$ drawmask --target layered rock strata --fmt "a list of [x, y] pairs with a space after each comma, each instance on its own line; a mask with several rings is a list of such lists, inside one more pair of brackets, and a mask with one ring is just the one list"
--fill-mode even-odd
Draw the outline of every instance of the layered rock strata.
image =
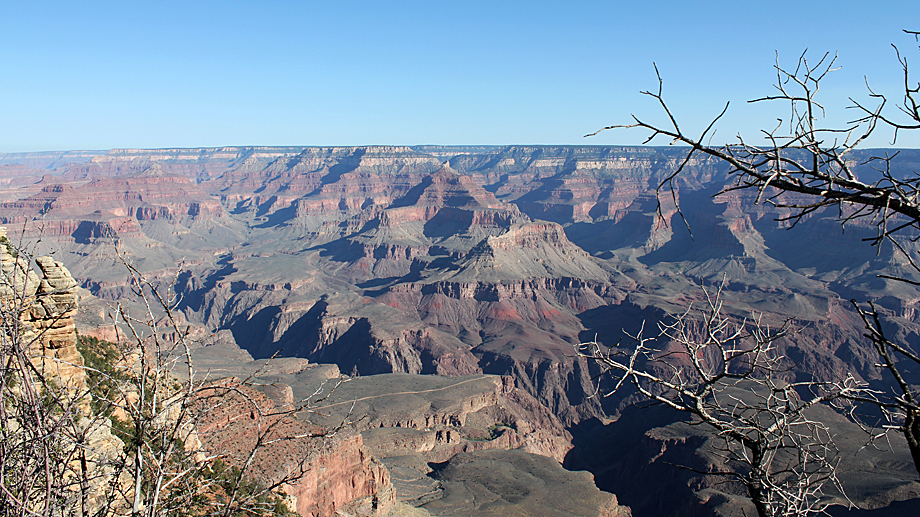
[[315, 517], [328, 516], [360, 510], [362, 515], [384, 516], [394, 508], [395, 497], [386, 468], [367, 453], [362, 444], [361, 435], [350, 429], [330, 430], [305, 423], [295, 418], [287, 410], [275, 406], [271, 399], [236, 379], [228, 379], [208, 386], [203, 392], [212, 394], [202, 399], [201, 414], [197, 422], [198, 434], [206, 450], [220, 454], [232, 463], [245, 469], [245, 473], [264, 484], [282, 483], [282, 489], [296, 500], [296, 511], [303, 516]]
[[[528, 393], [515, 387], [512, 377], [485, 376], [481, 375], [448, 378], [402, 374], [385, 374], [356, 378], [342, 385], [308, 416], [317, 423], [330, 424], [352, 416], [356, 421], [356, 427], [365, 437], [368, 446], [376, 457], [382, 458], [420, 452], [428, 461], [441, 462], [460, 452], [499, 448], [514, 448], [562, 461], [570, 448], [571, 437], [560, 420]], [[294, 387], [294, 394], [297, 399], [317, 381], [277, 378], [279, 382], [290, 382]]]
[[41, 372], [49, 378], [60, 379], [62, 383], [78, 392], [82, 392], [86, 385], [86, 377], [82, 357], [77, 350], [77, 340], [74, 316], [78, 309], [77, 283], [63, 264], [47, 256], [36, 257], [35, 261], [41, 272], [41, 277], [32, 270], [25, 256], [18, 253], [7, 241], [6, 228], [0, 226], [0, 295], [4, 300], [5, 310], [17, 311], [26, 331], [20, 338], [28, 347], [28, 351], [41, 365]]
[[77, 187], [65, 184], [54, 184], [44, 187], [41, 192], [28, 198], [1, 205], [5, 213], [2, 223], [20, 223], [30, 219], [36, 212], [46, 214], [49, 218], [69, 220], [97, 212], [109, 213], [116, 217], [129, 217], [139, 221], [161, 219], [190, 220], [219, 217], [224, 213], [220, 203], [203, 192], [185, 176], [166, 174], [158, 163], [140, 173], [123, 177], [97, 179]]

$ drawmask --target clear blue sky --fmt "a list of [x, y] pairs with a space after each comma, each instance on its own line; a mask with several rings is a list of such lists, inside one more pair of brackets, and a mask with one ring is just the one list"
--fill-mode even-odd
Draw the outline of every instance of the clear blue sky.
[[[637, 131], [614, 131], [587, 140], [581, 136], [605, 125], [628, 121], [630, 112], [660, 121], [660, 110], [637, 92], [657, 86], [652, 63], [656, 61], [664, 79], [667, 98], [686, 128], [699, 131], [728, 99], [733, 103], [716, 139], [724, 143], [740, 132], [750, 139], [787, 112], [781, 106], [749, 106], [743, 101], [772, 92], [774, 51], [790, 66], [806, 47], [812, 56], [837, 52], [842, 69], [827, 79], [821, 94], [834, 114], [842, 113], [848, 95], [867, 99], [864, 74], [876, 90], [898, 95], [902, 79], [891, 42], [916, 62], [920, 80], [920, 49], [901, 29], [920, 29], [916, 1], [674, 2], [500, 1], [195, 2], [44, 2], [27, 2], [5, 1], [0, 9], [0, 152], [128, 147], [185, 147], [241, 145], [485, 144], [636, 144], [644, 137]], [[900, 146], [920, 148], [920, 135], [899, 139]], [[885, 146], [885, 137], [871, 143]], [[835, 115], [840, 121], [853, 113]]]

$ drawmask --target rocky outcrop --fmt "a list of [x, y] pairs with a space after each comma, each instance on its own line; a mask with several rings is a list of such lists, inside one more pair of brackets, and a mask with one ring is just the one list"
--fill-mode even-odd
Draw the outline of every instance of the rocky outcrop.
[[82, 358], [76, 348], [77, 340], [75, 323], [73, 318], [78, 308], [78, 298], [76, 292], [77, 283], [63, 264], [47, 256], [36, 257], [36, 262], [42, 272], [42, 276], [36, 294], [36, 302], [33, 306], [28, 322], [34, 327], [39, 336], [39, 341], [44, 348], [43, 355], [46, 359], [54, 361], [54, 368], [61, 379], [71, 379], [64, 382], [80, 389], [85, 383], [85, 373]]
[[26, 259], [6, 244], [6, 228], [0, 226], [0, 266], [2, 273], [0, 280], [0, 296], [6, 299], [12, 309], [18, 311], [27, 331], [20, 339], [29, 346], [28, 351], [39, 361], [43, 374], [55, 379], [79, 392], [86, 387], [86, 377], [82, 357], [77, 350], [76, 328], [73, 318], [78, 309], [77, 284], [67, 269], [59, 262], [47, 256], [37, 257], [35, 261], [41, 272], [41, 277], [32, 270]]
[[328, 424], [345, 417], [348, 411], [363, 418], [356, 424], [375, 456], [382, 458], [419, 453], [428, 461], [443, 462], [458, 453], [489, 449], [521, 449], [561, 461], [569, 450], [571, 437], [560, 420], [529, 393], [515, 387], [514, 378], [476, 375], [450, 378], [397, 374], [357, 377], [338, 388], [327, 404], [316, 409], [319, 414], [329, 412], [318, 421]]
[[[354, 421], [369, 452], [390, 468], [397, 469], [392, 478], [398, 499], [417, 506], [441, 491], [428, 466], [445, 462], [462, 453], [514, 449], [524, 455], [540, 455], [559, 465], [571, 447], [571, 438], [560, 420], [525, 391], [516, 388], [512, 378], [480, 375], [447, 378], [438, 375], [383, 374], [351, 378], [337, 386], [333, 392], [320, 394], [322, 401], [310, 409], [309, 420], [320, 425], [329, 425], [348, 420]], [[300, 400], [313, 394], [324, 377], [320, 369], [310, 369], [291, 375], [274, 375], [263, 379], [262, 392], [273, 396], [277, 401]]]
[[267, 396], [235, 379], [228, 379], [209, 386], [201, 400], [198, 434], [205, 449], [221, 455], [237, 466], [248, 465], [244, 473], [265, 484], [281, 483], [284, 491], [296, 500], [296, 511], [304, 516], [315, 517], [336, 515], [340, 512], [361, 511], [361, 515], [384, 516], [394, 507], [395, 497], [386, 468], [366, 453], [360, 434], [348, 429], [329, 430], [297, 420], [288, 409], [277, 407]]
[[[22, 325], [17, 326], [8, 321], [3, 331], [19, 333], [2, 337], [7, 358], [23, 352], [31, 363], [30, 368], [23, 368], [21, 372], [34, 377], [29, 382], [33, 390], [55, 402], [41, 423], [58, 429], [53, 447], [60, 447], [65, 453], [55, 457], [63, 461], [62, 473], [65, 479], [83, 479], [82, 484], [54, 483], [63, 490], [55, 496], [82, 500], [74, 515], [90, 515], [111, 502], [110, 491], [120, 483], [116, 460], [121, 457], [123, 442], [112, 433], [112, 425], [108, 418], [93, 412], [86, 368], [77, 346], [78, 339], [74, 319], [78, 309], [77, 283], [63, 264], [46, 255], [34, 258], [41, 274], [33, 270], [26, 254], [8, 241], [5, 227], [0, 227], [0, 301], [3, 305], [4, 317], [18, 317]], [[15, 381], [4, 387], [16, 396], [24, 396], [20, 390], [26, 383], [14, 376]], [[15, 428], [22, 418], [21, 407], [11, 408], [8, 422]], [[23, 438], [12, 432], [13, 448]], [[35, 418], [31, 408], [26, 419]]]

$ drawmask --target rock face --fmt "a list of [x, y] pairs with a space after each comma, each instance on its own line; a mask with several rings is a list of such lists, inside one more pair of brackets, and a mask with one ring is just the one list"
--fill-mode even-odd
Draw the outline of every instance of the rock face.
[[83, 272], [79, 279], [82, 286], [89, 288], [99, 297], [113, 299], [126, 294], [127, 283], [125, 272], [111, 265], [112, 246], [117, 245], [121, 254], [133, 263], [150, 278], [174, 276], [179, 264], [196, 264], [213, 257], [214, 251], [240, 241], [242, 225], [232, 220], [218, 201], [205, 193], [189, 178], [169, 173], [157, 162], [144, 169], [127, 175], [105, 176], [88, 182], [60, 183], [61, 177], [43, 186], [40, 192], [26, 198], [0, 204], [0, 224], [16, 225], [31, 241], [44, 241], [75, 271]]
[[85, 383], [85, 372], [82, 359], [76, 348], [77, 340], [75, 323], [73, 317], [78, 310], [77, 284], [63, 264], [47, 256], [35, 258], [42, 274], [29, 322], [40, 336], [39, 340], [43, 347], [43, 356], [52, 358], [59, 376], [64, 379], [72, 379], [74, 387], [83, 387]]
[[39, 211], [58, 219], [72, 220], [77, 217], [97, 212], [109, 213], [116, 217], [132, 217], [138, 221], [153, 220], [160, 218], [176, 220], [218, 217], [224, 213], [220, 203], [205, 194], [186, 177], [166, 174], [159, 164], [155, 164], [138, 174], [113, 178], [101, 178], [77, 187], [65, 184], [54, 184], [44, 187], [40, 193], [19, 201], [5, 203], [1, 206], [5, 213], [3, 223], [21, 222], [13, 213], [20, 213], [19, 219], [31, 216]]
[[[60, 428], [55, 445], [72, 450], [72, 455], [55, 456], [65, 460], [64, 475], [84, 476], [85, 485], [79, 487], [64, 485], [60, 498], [82, 498], [82, 505], [77, 515], [94, 513], [109, 501], [108, 495], [118, 481], [113, 458], [120, 458], [124, 443], [112, 433], [111, 423], [107, 417], [95, 415], [91, 409], [88, 381], [83, 358], [77, 348], [77, 336], [74, 317], [78, 310], [77, 283], [63, 264], [47, 256], [35, 257], [41, 276], [33, 270], [24, 252], [9, 243], [5, 227], [0, 227], [0, 301], [3, 305], [4, 317], [18, 315], [22, 326], [18, 327], [8, 320], [3, 332], [14, 331], [20, 335], [3, 335], [3, 346], [22, 346], [34, 369], [33, 388], [44, 393], [53, 391], [62, 411], [46, 416], [45, 425], [52, 423]], [[5, 386], [4, 390], [12, 390], [13, 396], [22, 396], [21, 381]], [[7, 417], [11, 426], [16, 426], [23, 414], [15, 414], [22, 409], [17, 407]], [[13, 433], [13, 442], [22, 438]], [[79, 440], [79, 446], [70, 440]], [[12, 443], [13, 448], [23, 445]], [[7, 357], [13, 354], [7, 349]]]
[[[446, 462], [460, 461], [464, 469], [488, 469], [500, 464], [503, 476], [517, 478], [535, 493], [529, 497], [519, 491], [497, 497], [509, 496], [502, 510], [512, 514], [543, 515], [533, 504], [540, 499], [539, 492], [561, 482], [571, 489], [554, 496], [552, 501], [559, 509], [566, 508], [574, 515], [628, 515], [628, 510], [618, 506], [613, 495], [600, 493], [593, 485], [593, 478], [585, 473], [573, 474], [564, 472], [559, 465], [568, 451], [571, 438], [559, 420], [527, 392], [514, 387], [513, 379], [482, 375], [449, 378], [403, 374], [383, 374], [350, 379], [330, 394], [322, 394], [322, 403], [312, 408], [309, 419], [324, 426], [348, 419], [354, 420], [364, 439], [365, 447], [391, 471], [396, 497], [400, 501], [431, 510], [436, 515], [454, 514], [471, 515], [486, 514], [501, 505], [489, 504], [495, 496], [481, 500], [478, 491], [474, 505], [457, 504], [461, 485], [473, 486], [465, 481], [440, 475]], [[316, 367], [293, 374], [274, 374], [263, 377], [261, 391], [279, 402], [307, 398], [328, 374]], [[478, 481], [494, 488], [509, 480], [492, 485], [484, 478]], [[502, 458], [496, 460], [485, 451], [495, 451]], [[500, 454], [512, 450], [510, 458]]]
[[0, 226], [0, 267], [2, 274], [0, 281], [0, 296], [13, 306], [18, 306], [22, 321], [27, 329], [22, 339], [26, 343], [31, 343], [29, 351], [36, 358], [40, 358], [41, 369], [44, 375], [61, 380], [62, 384], [79, 391], [86, 387], [86, 377], [82, 357], [77, 350], [77, 339], [74, 318], [78, 308], [77, 284], [67, 269], [59, 262], [46, 255], [35, 259], [41, 271], [41, 276], [35, 273], [24, 259], [13, 255], [15, 251], [2, 242], [7, 239], [6, 228]]
[[[297, 503], [297, 510], [301, 515], [315, 517], [334, 515], [340, 511], [379, 516], [388, 515], [396, 506], [395, 494], [385, 467], [366, 452], [361, 435], [350, 428], [322, 437], [326, 430], [300, 421], [276, 406], [270, 399], [236, 380], [228, 380], [202, 391], [215, 396], [203, 398], [203, 412], [195, 433], [206, 449], [244, 465], [249, 451], [256, 450], [248, 475], [266, 484], [292, 478], [283, 488]], [[41, 273], [37, 274], [5, 244], [7, 230], [0, 226], [0, 264], [2, 271], [0, 294], [5, 302], [22, 304], [21, 316], [26, 329], [23, 339], [31, 345], [28, 351], [35, 357], [42, 376], [75, 393], [84, 393], [87, 387], [87, 378], [82, 357], [77, 350], [77, 336], [73, 317], [78, 309], [77, 284], [63, 264], [46, 255], [35, 259]], [[103, 458], [119, 456], [121, 442], [111, 434], [109, 423], [93, 417], [80, 419], [90, 447]], [[96, 455], [86, 457], [88, 468], [108, 468], [102, 463], [95, 465]], [[89, 417], [88, 397], [80, 409]], [[89, 504], [91, 509], [97, 497], [91, 488]], [[99, 498], [110, 486], [99, 486]], [[258, 439], [269, 442], [267, 446], [257, 447]], [[111, 473], [102, 481], [115, 478]]]
[[[570, 448], [571, 439], [560, 420], [524, 390], [515, 388], [513, 378], [479, 375], [448, 378], [437, 376], [423, 376], [403, 374], [383, 374], [356, 378], [340, 386], [316, 411], [310, 420], [325, 425], [340, 422], [350, 413], [362, 417], [355, 427], [364, 435], [368, 447], [374, 456], [383, 459], [390, 457], [418, 453], [430, 462], [443, 462], [457, 453], [496, 448], [514, 448], [549, 457], [561, 462]], [[289, 384], [294, 388], [293, 397], [299, 399], [308, 394], [310, 387], [319, 383], [313, 376], [270, 376], [265, 379]]]
[[283, 490], [297, 500], [296, 511], [304, 516], [315, 517], [335, 515], [339, 512], [361, 511], [361, 515], [384, 516], [395, 506], [395, 497], [386, 468], [367, 454], [362, 444], [361, 435], [349, 429], [323, 436], [328, 430], [299, 421], [263, 394], [235, 379], [229, 379], [211, 386], [214, 395], [203, 399], [202, 414], [198, 424], [198, 434], [205, 448], [213, 453], [225, 455], [232, 464], [242, 466], [246, 464], [251, 451], [256, 451], [246, 473], [265, 483], [283, 482]]
[[220, 197], [236, 212], [260, 218], [270, 218], [272, 224], [294, 225], [316, 233], [318, 238], [336, 230], [325, 225], [326, 221], [344, 221], [357, 212], [369, 208], [385, 207], [412, 188], [427, 174], [439, 168], [441, 162], [430, 156], [416, 152], [407, 147], [373, 146], [353, 148], [307, 148], [293, 158], [279, 158], [267, 164], [255, 158], [249, 159], [240, 166], [207, 184], [209, 192]]

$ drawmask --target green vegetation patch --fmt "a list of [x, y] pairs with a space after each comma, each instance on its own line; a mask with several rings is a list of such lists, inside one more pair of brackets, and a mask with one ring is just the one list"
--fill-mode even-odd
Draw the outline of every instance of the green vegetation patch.
[[509, 429], [516, 432], [516, 427], [512, 424], [499, 422], [492, 425], [487, 428], [484, 433], [477, 430], [467, 433], [466, 439], [469, 441], [491, 441], [497, 439], [502, 434], [504, 429]]
[[114, 408], [112, 401], [117, 399], [119, 392], [119, 383], [123, 383], [129, 380], [128, 376], [124, 370], [116, 367], [119, 360], [123, 358], [123, 352], [116, 343], [100, 340], [94, 337], [78, 335], [77, 348], [83, 358], [89, 388], [92, 396], [91, 407], [94, 414], [110, 417]]

